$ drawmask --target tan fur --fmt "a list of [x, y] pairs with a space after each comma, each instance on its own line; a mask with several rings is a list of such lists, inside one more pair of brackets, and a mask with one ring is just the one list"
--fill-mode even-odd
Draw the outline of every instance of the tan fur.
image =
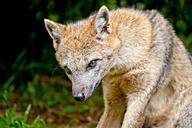
[[[148, 11], [143, 11], [134, 9], [122, 8], [110, 11], [103, 5], [97, 13], [84, 20], [72, 24], [64, 25], [45, 19], [45, 25], [53, 41], [56, 52], [56, 58], [62, 68], [64, 68], [68, 75], [72, 82], [73, 96], [75, 97], [84, 95], [83, 101], [93, 94], [92, 93], [98, 82], [102, 80], [103, 94], [104, 96], [105, 110], [96, 128], [139, 128], [143, 127], [148, 128], [190, 128], [192, 125], [192, 69], [192, 63], [190, 57], [182, 43], [176, 35], [170, 23], [158, 12], [154, 10]], [[96, 64], [93, 68], [88, 65], [95, 59]]]

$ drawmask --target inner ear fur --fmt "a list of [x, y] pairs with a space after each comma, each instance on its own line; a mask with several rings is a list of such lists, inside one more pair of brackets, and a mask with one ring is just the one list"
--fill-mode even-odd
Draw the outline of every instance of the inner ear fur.
[[96, 13], [95, 23], [96, 37], [99, 39], [104, 39], [107, 35], [109, 33], [112, 31], [111, 28], [110, 17], [108, 8], [106, 6], [102, 6], [99, 10], [97, 14]]
[[53, 40], [54, 42], [59, 43], [60, 41], [61, 34], [62, 30], [62, 25], [56, 22], [52, 21], [48, 19], [44, 19], [44, 22], [46, 29], [48, 32], [50, 36]]

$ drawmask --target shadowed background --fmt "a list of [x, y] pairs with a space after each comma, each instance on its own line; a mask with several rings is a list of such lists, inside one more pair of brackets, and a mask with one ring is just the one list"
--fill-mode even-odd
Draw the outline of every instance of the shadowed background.
[[[72, 98], [70, 84], [65, 74], [59, 67], [55, 59], [54, 52], [52, 45], [52, 41], [45, 29], [43, 19], [46, 18], [62, 23], [74, 22], [87, 17], [98, 9], [104, 4], [110, 9], [121, 7], [132, 7], [140, 9], [157, 9], [171, 22], [178, 36], [180, 37], [188, 51], [192, 53], [192, 1], [188, 0], [175, 0], [173, 1], [167, 0], [89, 0], [14, 0], [10, 1], [2, 1], [1, 6], [2, 11], [1, 20], [1, 29], [3, 33], [1, 38], [0, 55], [0, 106], [0, 126], [7, 125], [16, 123], [8, 121], [9, 119], [16, 118], [16, 121], [25, 122], [27, 128], [27, 124], [42, 127], [74, 127], [95, 127], [98, 120], [103, 109], [103, 105], [102, 92], [100, 87], [96, 90], [94, 95], [89, 100], [84, 103], [78, 103]], [[45, 125], [35, 124], [35, 119], [39, 114], [41, 119], [36, 119]], [[9, 112], [8, 118], [4, 116], [6, 112]], [[23, 125], [21, 122], [18, 128]]]

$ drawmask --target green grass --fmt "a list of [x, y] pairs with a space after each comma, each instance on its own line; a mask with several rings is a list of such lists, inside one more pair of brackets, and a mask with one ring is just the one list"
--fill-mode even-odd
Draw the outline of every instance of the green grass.
[[[67, 127], [78, 126], [83, 124], [87, 124], [88, 128], [92, 128], [95, 124], [100, 114], [103, 107], [103, 100], [101, 91], [101, 87], [95, 90], [95, 92], [91, 98], [85, 102], [79, 102], [75, 101], [71, 94], [71, 89], [70, 82], [65, 80], [60, 77], [51, 77], [44, 75], [36, 75], [33, 80], [29, 81], [26, 84], [22, 83], [18, 89], [18, 85], [15, 85], [14, 82], [4, 90], [5, 91], [0, 90], [0, 108], [2, 108], [0, 111], [2, 114], [0, 124], [0, 126], [7, 126], [17, 128], [34, 128], [32, 127], [39, 128], [49, 127], [52, 128], [57, 128], [59, 124], [67, 128]], [[93, 116], [93, 125], [90, 125], [90, 122], [87, 116]], [[33, 121], [31, 124], [28, 124], [27, 119], [29, 115]], [[23, 110], [27, 107], [26, 111], [24, 113]], [[31, 113], [28, 112], [31, 110]], [[39, 117], [42, 115], [42, 118]], [[95, 113], [97, 114], [95, 117]], [[86, 128], [86, 125], [84, 127]]]
[[29, 113], [31, 109], [31, 105], [28, 105], [28, 106], [25, 112], [16, 112], [16, 106], [15, 104], [12, 108], [6, 109], [4, 114], [0, 116], [0, 127], [5, 128], [48, 128], [43, 119], [39, 116], [38, 116], [31, 122], [29, 122]]

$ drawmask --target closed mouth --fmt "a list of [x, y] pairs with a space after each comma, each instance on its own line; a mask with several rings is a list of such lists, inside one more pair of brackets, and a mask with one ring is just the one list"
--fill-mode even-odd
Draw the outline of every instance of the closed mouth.
[[94, 89], [95, 89], [99, 86], [101, 81], [100, 80], [98, 81], [97, 82], [94, 87]]
[[96, 84], [91, 86], [88, 92], [85, 97], [85, 101], [86, 100], [91, 96], [95, 89], [99, 86], [101, 81], [100, 80], [96, 82]]

